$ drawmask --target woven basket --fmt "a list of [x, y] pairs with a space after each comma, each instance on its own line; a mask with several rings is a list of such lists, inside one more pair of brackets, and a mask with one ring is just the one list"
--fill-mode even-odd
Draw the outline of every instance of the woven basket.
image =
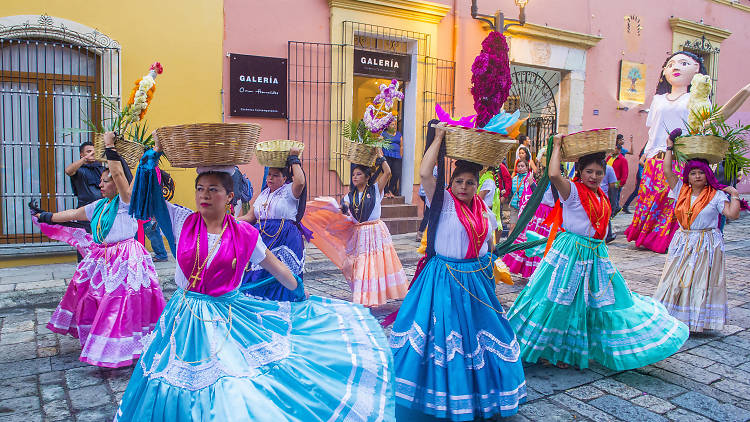
[[268, 140], [256, 144], [256, 155], [261, 165], [273, 168], [281, 168], [286, 167], [286, 162], [291, 148], [295, 147], [300, 149], [300, 157], [304, 146], [302, 142], [290, 140]]
[[729, 142], [721, 137], [711, 136], [693, 135], [695, 136], [686, 136], [677, 138], [675, 142], [675, 149], [688, 160], [698, 158], [706, 159], [711, 164], [715, 164], [721, 162], [725, 157], [729, 149]]
[[465, 160], [485, 166], [497, 166], [502, 160], [510, 149], [517, 145], [516, 141], [508, 139], [504, 139], [503, 135], [474, 128], [467, 128], [462, 126], [446, 125], [445, 128], [446, 155], [451, 158], [458, 160]]
[[261, 130], [261, 125], [253, 123], [202, 123], [194, 124], [162, 127], [156, 130], [155, 136], [158, 140], [168, 160], [173, 167], [184, 168], [192, 168], [201, 166], [242, 164], [250, 162]]
[[616, 147], [616, 142], [617, 128], [602, 128], [583, 131], [564, 136], [562, 143], [562, 161], [573, 162], [579, 158], [586, 155], [601, 152], [609, 153], [614, 151]]
[[[120, 156], [123, 157], [130, 168], [135, 168], [138, 164], [144, 153], [144, 146], [135, 142], [126, 140], [118, 136], [115, 140], [115, 147]], [[104, 157], [105, 152], [104, 135], [105, 134], [97, 133], [93, 136], [95, 155], [101, 161], [107, 161]]]
[[345, 159], [351, 162], [351, 163], [364, 165], [369, 167], [373, 167], [377, 158], [377, 148], [361, 143], [353, 142], [349, 140], [345, 140], [346, 144], [346, 150]]

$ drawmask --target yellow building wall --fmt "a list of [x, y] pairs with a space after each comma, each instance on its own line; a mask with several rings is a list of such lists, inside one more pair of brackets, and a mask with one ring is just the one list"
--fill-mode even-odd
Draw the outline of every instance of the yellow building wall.
[[[120, 93], [126, 102], [135, 81], [147, 73], [150, 65], [159, 60], [165, 70], [157, 79], [157, 88], [145, 119], [151, 129], [167, 125], [221, 121], [222, 48], [223, 36], [223, 2], [219, 0], [169, 0], [149, 1], [143, 0], [95, 2], [80, 0], [3, 0], [0, 4], [0, 16], [31, 15], [48, 15], [53, 18], [63, 18], [94, 28], [120, 44]], [[163, 166], [175, 179], [176, 189], [174, 202], [194, 209], [194, 183], [195, 173], [194, 169], [175, 169]], [[0, 262], [0, 267], [27, 264], [26, 260], [10, 260]]]

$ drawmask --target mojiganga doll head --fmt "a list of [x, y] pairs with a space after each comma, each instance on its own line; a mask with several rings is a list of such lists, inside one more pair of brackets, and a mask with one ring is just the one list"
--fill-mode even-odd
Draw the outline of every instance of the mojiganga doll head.
[[690, 52], [680, 51], [669, 56], [662, 66], [659, 82], [656, 89], [656, 94], [672, 93], [673, 88], [686, 87], [688, 92], [691, 90], [690, 82], [695, 74], [708, 74], [702, 59], [698, 56]]

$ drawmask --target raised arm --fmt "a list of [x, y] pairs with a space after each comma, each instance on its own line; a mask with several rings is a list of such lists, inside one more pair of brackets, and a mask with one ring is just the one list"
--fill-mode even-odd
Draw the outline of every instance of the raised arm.
[[[78, 160], [73, 162], [67, 166], [66, 166], [64, 170], [65, 174], [71, 177], [75, 175], [80, 167], [84, 165], [86, 163], [87, 159], [88, 158], [84, 157]], [[94, 153], [93, 150], [89, 154], [93, 156]]]
[[435, 128], [435, 136], [432, 143], [423, 156], [420, 168], [420, 176], [422, 186], [427, 198], [431, 199], [434, 195], [436, 184], [436, 180], [432, 173], [437, 161], [440, 149], [445, 134], [444, 123], [439, 123]]
[[736, 93], [725, 105], [721, 107], [720, 112], [722, 116], [725, 120], [735, 113], [750, 96], [750, 83], [743, 88]]
[[382, 172], [377, 178], [376, 182], [378, 185], [379, 191], [379, 195], [383, 194], [385, 187], [391, 177], [392, 171], [390, 167], [385, 159], [381, 148], [378, 148], [378, 161], [381, 161], [381, 166]]
[[306, 184], [306, 178], [301, 166], [301, 162], [299, 158], [300, 150], [297, 148], [292, 148], [289, 152], [289, 161], [291, 161], [292, 177], [293, 177], [292, 186], [292, 192], [295, 198], [299, 199], [301, 195]]
[[[570, 194], [570, 183], [564, 178], [560, 172], [556, 171], [550, 171], [549, 176], [550, 181], [555, 187], [563, 200], [567, 200]], [[559, 169], [561, 165], [561, 146], [563, 138], [562, 134], [556, 134], [553, 138], [553, 146], [552, 153], [549, 164], [549, 169]]]
[[[121, 200], [126, 203], [130, 203], [131, 192], [131, 185], [127, 180], [122, 166], [122, 162], [118, 159], [113, 159], [113, 156], [109, 155], [107, 163], [110, 174], [117, 188]], [[104, 136], [105, 148], [110, 149], [114, 149], [115, 145], [115, 136], [114, 132], [106, 132]]]
[[674, 173], [672, 159], [673, 161], [673, 141], [670, 136], [667, 140], [667, 152], [665, 155], [663, 166], [663, 170], [665, 177], [670, 189], [674, 189], [679, 180], [678, 176]]

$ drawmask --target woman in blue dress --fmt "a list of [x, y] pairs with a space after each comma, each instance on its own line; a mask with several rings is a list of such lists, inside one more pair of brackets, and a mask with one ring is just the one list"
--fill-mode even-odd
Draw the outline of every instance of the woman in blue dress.
[[218, 168], [199, 169], [195, 195], [197, 212], [165, 202], [155, 184], [153, 169], [160, 155], [149, 149], [140, 163], [130, 211], [155, 214], [171, 245], [176, 244], [177, 265], [175, 279], [178, 288], [167, 305], [151, 335], [145, 339], [144, 350], [124, 394], [115, 421], [293, 421], [394, 420], [391, 361], [384, 334], [371, 314], [360, 305], [314, 296], [303, 302], [279, 302], [248, 297], [239, 292], [243, 271], [249, 261], [259, 265], [299, 297], [301, 286], [287, 267], [268, 250], [254, 227], [226, 213], [226, 206], [234, 196], [231, 176]]
[[[264, 244], [277, 257], [283, 262], [298, 279], [302, 280], [305, 256], [303, 232], [300, 221], [305, 211], [306, 181], [299, 157], [300, 149], [292, 148], [289, 152], [286, 168], [269, 168], [265, 181], [267, 186], [255, 200], [249, 212], [238, 219], [254, 225], [259, 231]], [[270, 281], [271, 274], [256, 263], [251, 263], [244, 274], [242, 290], [244, 294], [275, 300], [289, 301], [302, 299], [295, 298], [292, 292], [277, 281]]]
[[[496, 224], [494, 216], [477, 194], [480, 165], [463, 161], [457, 161], [448, 189], [444, 189], [444, 164], [443, 129], [438, 126], [432, 143], [421, 162], [420, 175], [430, 209], [426, 262], [417, 275], [396, 317], [390, 337], [390, 344], [394, 355], [397, 415], [401, 421], [446, 419], [456, 421], [466, 421], [498, 415], [503, 417], [515, 414], [526, 396], [526, 387], [518, 343], [495, 293], [491, 255], [488, 251]], [[432, 175], [436, 161], [439, 165], [437, 181]]]

